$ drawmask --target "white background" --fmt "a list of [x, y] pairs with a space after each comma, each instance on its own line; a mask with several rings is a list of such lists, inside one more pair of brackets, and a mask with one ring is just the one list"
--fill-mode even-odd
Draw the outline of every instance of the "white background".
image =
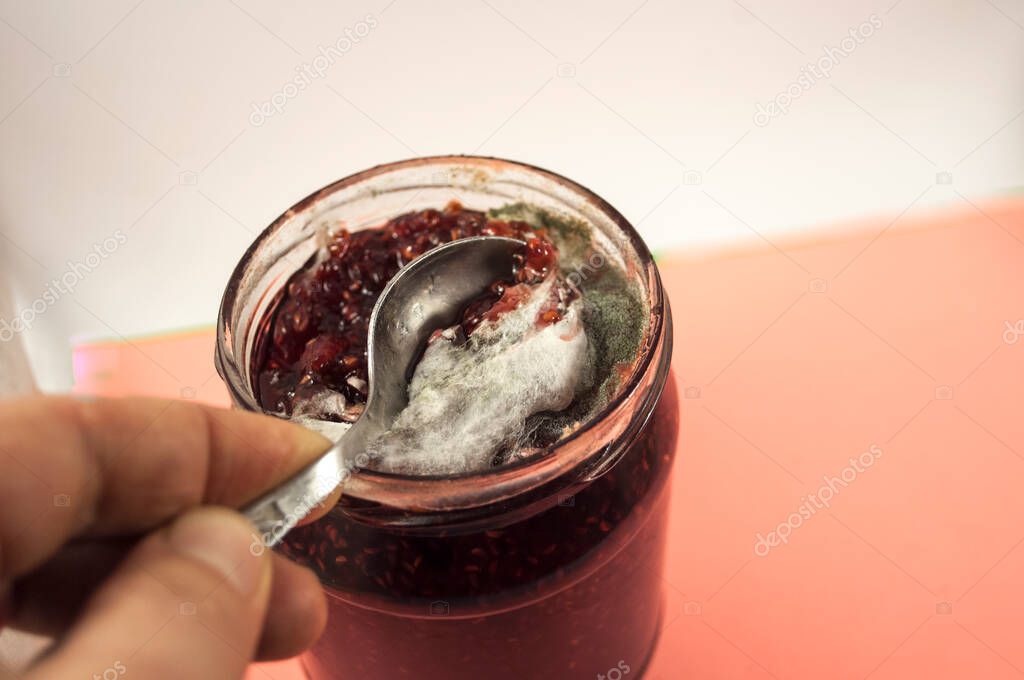
[[[748, 240], [787, 238], [795, 232], [836, 230], [848, 218], [971, 201], [1022, 185], [1024, 2], [1013, 0], [769, 2], [764, 0], [583, 2], [504, 0], [330, 2], [105, 0], [70, 2], [1, 0], [0, 5], [0, 244], [17, 306], [31, 305], [47, 286], [119, 229], [127, 241], [34, 320], [24, 337], [44, 388], [62, 388], [70, 383], [69, 344], [84, 338], [129, 336], [212, 323], [223, 286], [236, 261], [258, 231], [297, 199], [330, 181], [370, 166], [415, 155], [474, 152], [522, 160], [560, 172], [599, 192], [635, 222], [656, 252], [720, 249]], [[766, 103], [873, 14], [882, 25], [764, 127], [753, 123], [758, 103]], [[268, 101], [325, 47], [357, 28], [370, 14], [376, 26], [261, 126], [251, 124], [252, 104]], [[953, 183], [935, 183], [947, 171]]]

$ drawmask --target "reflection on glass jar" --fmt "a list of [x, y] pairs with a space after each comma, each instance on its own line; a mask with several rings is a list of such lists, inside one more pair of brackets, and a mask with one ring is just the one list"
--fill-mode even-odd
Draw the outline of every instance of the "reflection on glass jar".
[[[482, 678], [592, 678], [612, 672], [640, 677], [658, 635], [662, 595], [662, 560], [666, 534], [669, 474], [676, 447], [679, 402], [669, 372], [672, 320], [650, 253], [625, 219], [596, 195], [560, 176], [519, 163], [474, 157], [439, 157], [413, 160], [375, 168], [329, 186], [297, 204], [263, 233], [239, 264], [224, 296], [218, 330], [217, 364], [237, 406], [259, 411], [257, 352], [287, 280], [316, 253], [324, 225], [342, 223], [348, 230], [377, 226], [401, 213], [443, 205], [453, 198], [478, 211], [524, 204], [589, 226], [597, 249], [643, 297], [645, 317], [635, 321], [638, 347], [626, 361], [617, 361], [615, 386], [590, 416], [540, 453], [480, 472], [429, 478], [364, 470], [347, 482], [342, 502], [320, 521], [293, 531], [280, 549], [316, 572], [329, 596], [329, 620], [325, 634], [302, 662], [313, 679]], [[582, 267], [573, 282], [585, 293], [592, 272]]]

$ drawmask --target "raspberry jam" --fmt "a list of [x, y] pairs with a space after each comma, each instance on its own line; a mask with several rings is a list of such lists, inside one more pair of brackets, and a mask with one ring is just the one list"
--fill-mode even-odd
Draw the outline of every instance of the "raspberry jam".
[[[341, 501], [320, 520], [289, 532], [279, 550], [317, 573], [329, 600], [329, 618], [325, 634], [301, 660], [311, 680], [590, 680], [616, 669], [628, 678], [641, 678], [660, 631], [670, 472], [676, 449], [679, 405], [671, 373], [672, 323], [657, 270], [646, 246], [626, 219], [594, 193], [555, 173], [502, 159], [455, 156], [413, 159], [373, 168], [321, 189], [285, 212], [252, 244], [229, 281], [218, 317], [217, 366], [237, 407], [255, 411], [353, 421], [367, 398], [365, 354], [368, 317], [378, 296], [398, 268], [434, 246], [459, 238], [488, 233], [518, 237], [527, 243], [513, 279], [497, 282], [465, 311], [458, 328], [467, 335], [485, 321], [514, 308], [539, 281], [555, 276], [573, 290], [594, 362], [593, 384], [562, 412], [547, 415], [528, 456], [496, 462], [484, 471], [422, 477], [363, 469], [346, 481]], [[540, 324], [559, 320], [561, 293], [537, 317]], [[325, 225], [374, 225], [323, 239]], [[309, 403], [329, 404], [312, 414], [304, 410]], [[475, 210], [448, 203], [454, 195]], [[323, 394], [341, 395], [325, 403]]]
[[302, 661], [313, 680], [477, 680], [481, 679], [591, 680], [623, 660], [639, 679], [659, 632], [662, 590], [661, 573], [667, 525], [668, 476], [674, 455], [678, 424], [678, 402], [671, 378], [655, 411], [612, 470], [577, 491], [566, 490], [498, 519], [492, 517], [488, 528], [472, 530], [454, 526], [426, 532], [375, 526], [372, 519], [359, 516], [358, 505], [343, 496], [341, 505], [320, 521], [294, 530], [286, 537], [282, 552], [313, 570], [328, 587], [329, 624], [320, 640]]
[[[312, 414], [324, 419], [352, 421], [358, 416], [367, 398], [367, 364], [366, 349], [370, 314], [384, 287], [402, 266], [434, 247], [456, 239], [482, 235], [508, 236], [526, 241], [522, 253], [517, 255], [513, 279], [497, 281], [466, 309], [461, 325], [468, 336], [480, 323], [516, 306], [526, 287], [543, 280], [557, 265], [557, 251], [544, 232], [523, 222], [488, 219], [484, 213], [465, 209], [453, 200], [442, 211], [430, 209], [402, 214], [382, 226], [351, 233], [341, 228], [330, 238], [324, 259], [312, 262], [294, 275], [285, 287], [282, 298], [268, 318], [269, 331], [263, 335], [257, 353], [258, 397], [264, 410], [290, 415], [305, 402], [311, 402], [326, 389], [343, 395], [346, 407], [336, 412]], [[545, 311], [542, 320], [550, 324], [561, 318], [556, 305]]]

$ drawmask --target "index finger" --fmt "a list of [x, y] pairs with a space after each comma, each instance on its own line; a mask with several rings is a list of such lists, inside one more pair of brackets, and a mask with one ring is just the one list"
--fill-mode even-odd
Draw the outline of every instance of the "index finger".
[[107, 535], [140, 533], [160, 525], [187, 508], [202, 504], [240, 506], [290, 476], [324, 452], [331, 442], [317, 434], [277, 418], [183, 402], [143, 398], [84, 401], [67, 397], [37, 397], [0, 403], [0, 581], [16, 578], [40, 564], [70, 538], [85, 534]]

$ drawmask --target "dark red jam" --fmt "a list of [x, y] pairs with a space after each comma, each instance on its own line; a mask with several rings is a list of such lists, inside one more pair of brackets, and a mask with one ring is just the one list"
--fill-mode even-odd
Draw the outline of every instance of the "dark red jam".
[[[498, 281], [466, 310], [460, 326], [467, 336], [485, 319], [492, 319], [505, 310], [516, 307], [526, 288], [539, 282], [556, 270], [558, 252], [544, 231], [524, 222], [490, 219], [484, 212], [465, 209], [454, 201], [441, 210], [430, 209], [402, 214], [382, 226], [353, 232], [341, 228], [331, 238], [323, 255], [315, 258], [289, 280], [278, 303], [273, 307], [256, 353], [257, 397], [265, 410], [291, 415], [298, 404], [311, 399], [326, 389], [343, 395], [348, 407], [346, 414], [320, 413], [318, 417], [350, 419], [356, 417], [367, 396], [366, 348], [369, 316], [383, 288], [402, 266], [434, 247], [453, 240], [478, 235], [508, 236], [526, 241], [511, 280]], [[559, 306], [553, 305], [543, 312], [545, 323], [560, 319]]]
[[328, 588], [329, 618], [325, 634], [302, 661], [313, 680], [477, 680], [481, 679], [592, 680], [623, 661], [639, 679], [659, 632], [662, 601], [662, 567], [668, 516], [668, 478], [676, 446], [679, 408], [671, 375], [654, 413], [632, 440], [621, 460], [608, 472], [588, 484], [555, 492], [541, 489], [518, 501], [512, 511], [465, 525], [430, 529], [381, 526], [373, 518], [379, 510], [345, 497], [327, 517], [289, 533], [281, 550], [294, 560], [311, 568]]

